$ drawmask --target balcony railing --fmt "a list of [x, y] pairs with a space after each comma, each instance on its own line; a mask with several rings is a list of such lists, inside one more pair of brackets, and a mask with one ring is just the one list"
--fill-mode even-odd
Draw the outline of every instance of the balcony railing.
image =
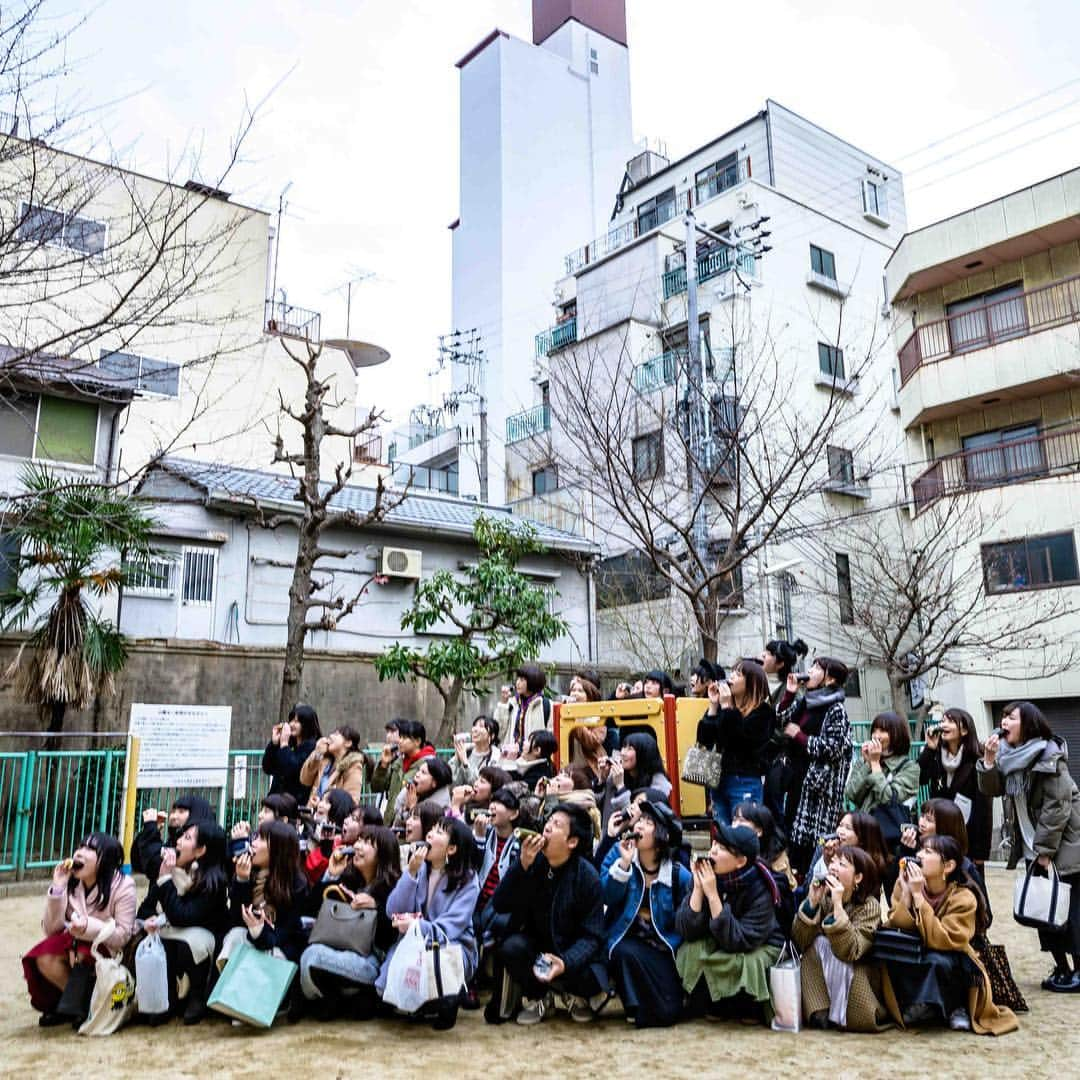
[[577, 340], [577, 324], [576, 315], [541, 333], [536, 336], [536, 357], [548, 356], [551, 352], [564, 348]]
[[611, 254], [634, 240], [684, 213], [687, 209], [704, 203], [751, 177], [751, 158], [743, 157], [735, 164], [690, 189], [678, 193], [674, 202], [663, 203], [640, 217], [620, 225], [565, 257], [566, 274], [575, 274], [586, 266]]
[[[720, 247], [697, 259], [698, 283], [703, 283], [732, 269], [731, 248]], [[668, 271], [662, 277], [664, 301], [687, 290], [685, 265]], [[737, 260], [740, 272], [751, 277], [757, 277], [756, 257], [747, 253], [740, 253]]]
[[1080, 471], [1080, 426], [1001, 443], [983, 448], [962, 451], [940, 458], [912, 482], [912, 495], [917, 514], [942, 497], [983, 489], [1024, 482], [1058, 474]]
[[354, 462], [358, 464], [380, 464], [382, 455], [382, 436], [378, 434], [370, 434], [357, 441], [354, 447]]
[[958, 354], [990, 347], [1001, 342], [1080, 320], [1080, 274], [925, 324], [916, 328], [898, 352], [902, 386], [924, 364], [934, 363]]
[[438, 469], [422, 466], [413, 466], [399, 463], [393, 470], [391, 477], [392, 486], [402, 488], [407, 485], [414, 490], [426, 490], [454, 495], [459, 494], [459, 475], [456, 470]]
[[264, 305], [265, 332], [312, 341], [321, 341], [321, 317], [319, 313], [282, 302], [268, 299]]
[[684, 351], [671, 350], [635, 366], [631, 376], [632, 387], [639, 393], [648, 393], [675, 383], [680, 363], [686, 355]]
[[542, 404], [506, 418], [506, 443], [511, 444], [542, 433], [550, 431], [551, 421], [550, 405]]
[[408, 443], [408, 449], [411, 450], [418, 446], [431, 440], [444, 433], [447, 429], [438, 425], [425, 426], [420, 429], [409, 434]]

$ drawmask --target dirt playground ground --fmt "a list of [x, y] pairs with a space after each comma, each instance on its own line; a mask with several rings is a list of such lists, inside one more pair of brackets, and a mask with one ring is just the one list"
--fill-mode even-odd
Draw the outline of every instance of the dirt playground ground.
[[803, 1075], [838, 1080], [842, 1078], [1080, 1076], [1080, 995], [1055, 995], [1038, 989], [1049, 968], [1048, 957], [1038, 951], [1036, 935], [1011, 920], [1011, 872], [990, 870], [989, 884], [996, 917], [990, 938], [1007, 947], [1013, 971], [1032, 1011], [1020, 1016], [1021, 1031], [997, 1039], [944, 1031], [894, 1032], [873, 1036], [805, 1031], [796, 1036], [732, 1024], [698, 1022], [662, 1032], [633, 1030], [615, 1012], [590, 1025], [578, 1025], [563, 1016], [534, 1028], [486, 1026], [480, 1013], [462, 1013], [455, 1029], [447, 1034], [400, 1022], [278, 1024], [266, 1033], [211, 1020], [189, 1030], [177, 1021], [155, 1030], [132, 1026], [107, 1039], [78, 1038], [67, 1028], [41, 1030], [26, 997], [19, 956], [38, 939], [43, 895], [0, 899], [0, 1056], [0, 1076], [38, 1077], [61, 1072], [100, 1077], [259, 1077], [295, 1075], [333, 1079], [357, 1077], [483, 1077], [494, 1080], [520, 1076], [571, 1079], [602, 1076], [705, 1077], [723, 1074], [741, 1078]]

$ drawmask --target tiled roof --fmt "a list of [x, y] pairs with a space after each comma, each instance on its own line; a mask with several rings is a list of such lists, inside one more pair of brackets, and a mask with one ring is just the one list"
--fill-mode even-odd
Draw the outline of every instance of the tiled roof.
[[[531, 524], [536, 531], [538, 540], [549, 548], [586, 552], [599, 552], [599, 547], [587, 539], [513, 514], [506, 508], [411, 490], [401, 503], [388, 512], [384, 521], [385, 526], [413, 529], [428, 529], [471, 536], [475, 521], [480, 514]], [[193, 485], [217, 501], [233, 501], [239, 506], [249, 506], [255, 501], [272, 504], [281, 509], [292, 506], [299, 512], [296, 481], [283, 474], [165, 456], [155, 468]], [[375, 488], [348, 485], [331, 500], [330, 508], [343, 512], [367, 513], [374, 504]], [[144, 495], [153, 498], [153, 485], [144, 483]]]

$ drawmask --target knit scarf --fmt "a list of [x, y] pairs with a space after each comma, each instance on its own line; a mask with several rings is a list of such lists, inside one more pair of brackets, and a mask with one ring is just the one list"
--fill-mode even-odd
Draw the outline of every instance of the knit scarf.
[[999, 771], [1005, 779], [1005, 794], [1015, 797], [1022, 795], [1025, 788], [1025, 775], [1028, 769], [1038, 761], [1049, 744], [1046, 739], [1032, 739], [1015, 747], [1002, 740], [999, 744], [996, 765]]
[[962, 744], [955, 754], [951, 754], [943, 743], [940, 749], [940, 758], [943, 769], [946, 774], [947, 782], [951, 785], [953, 777], [962, 763], [964, 752]]
[[739, 870], [728, 874], [717, 875], [717, 881], [720, 892], [726, 894], [738, 891], [746, 885], [753, 875], [759, 874], [768, 887], [775, 907], [781, 902], [779, 892], [772, 874], [767, 865], [762, 860], [758, 859], [754, 862], [748, 862], [746, 866]]
[[435, 752], [434, 748], [429, 744], [425, 744], [414, 753], [403, 758], [402, 763], [403, 773], [407, 773], [416, 763], [424, 758], [434, 756]]
[[270, 872], [266, 869], [260, 869], [255, 872], [252, 881], [252, 905], [253, 909], [263, 908], [267, 920], [271, 923], [276, 922], [276, 913], [273, 907], [266, 901], [265, 890]]
[[845, 701], [845, 693], [842, 687], [824, 687], [808, 690], [805, 695], [804, 701], [807, 709], [821, 709], [826, 710], [836, 704]]

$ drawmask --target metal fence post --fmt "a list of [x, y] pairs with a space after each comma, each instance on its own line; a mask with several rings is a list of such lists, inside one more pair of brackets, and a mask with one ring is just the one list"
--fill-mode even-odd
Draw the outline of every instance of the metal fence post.
[[26, 753], [21, 774], [16, 807], [16, 824], [14, 840], [14, 859], [16, 880], [24, 879], [27, 857], [27, 843], [32, 796], [37, 763], [37, 752], [32, 750]]
[[109, 812], [112, 800], [112, 784], [113, 760], [116, 750], [106, 749], [103, 774], [99, 786], [98, 831], [109, 833]]

